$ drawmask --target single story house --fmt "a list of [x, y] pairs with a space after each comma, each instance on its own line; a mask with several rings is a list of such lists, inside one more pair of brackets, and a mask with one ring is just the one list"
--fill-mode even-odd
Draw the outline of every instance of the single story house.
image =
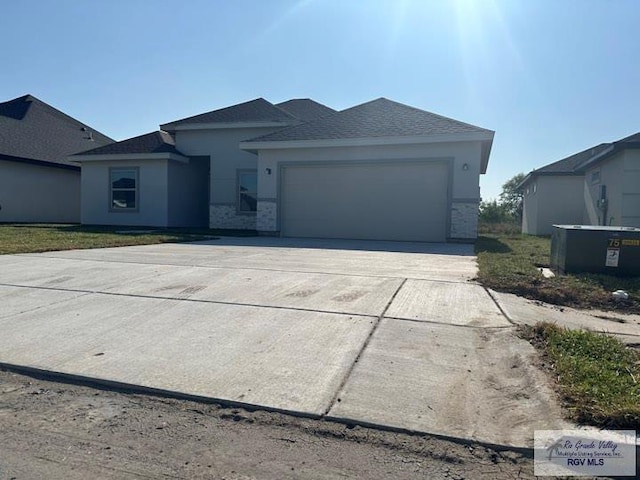
[[0, 104], [0, 222], [78, 223], [80, 219], [80, 166], [71, 162], [66, 158], [71, 154], [114, 142], [110, 138], [30, 95], [26, 95]]
[[550, 235], [554, 224], [596, 225], [640, 227], [640, 132], [614, 142], [600, 144], [531, 172], [524, 178], [519, 187], [523, 194], [523, 209], [522, 232], [526, 234], [539, 235]]
[[161, 125], [158, 131], [91, 150], [69, 157], [82, 164], [82, 223], [170, 227], [185, 226], [207, 226], [211, 228], [256, 230], [262, 234], [301, 237], [421, 241], [472, 240], [476, 239], [479, 195], [479, 174], [486, 173], [494, 132], [382, 98], [337, 112], [310, 99], [296, 99], [277, 104], [258, 99]]

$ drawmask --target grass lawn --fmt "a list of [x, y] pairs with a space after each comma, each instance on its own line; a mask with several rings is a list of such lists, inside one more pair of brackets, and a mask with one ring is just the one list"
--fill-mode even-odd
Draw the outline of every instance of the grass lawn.
[[[59, 250], [80, 249], [152, 244], [195, 241], [214, 238], [221, 231], [189, 229], [160, 229], [125, 227], [95, 227], [75, 225], [45, 224], [0, 224], [0, 254], [32, 253]], [[235, 232], [225, 232], [226, 236]]]
[[548, 323], [541, 323], [533, 327], [522, 327], [522, 335], [541, 351], [543, 360], [543, 367], [551, 373], [556, 380], [556, 387], [563, 399], [569, 417], [576, 422], [605, 428], [630, 429], [640, 429], [640, 354], [627, 347], [615, 338], [602, 334], [579, 330], [570, 331]]
[[[542, 276], [537, 269], [539, 265], [548, 266], [550, 251], [550, 238], [511, 233], [481, 234], [476, 243], [476, 250], [479, 268], [478, 279], [482, 284], [497, 291], [513, 293], [530, 299], [543, 301], [548, 303], [579, 308], [592, 308], [624, 311], [630, 313], [640, 313], [640, 277], [617, 277], [599, 274], [574, 274], [547, 279]], [[628, 301], [617, 301], [611, 297], [611, 292], [621, 288], [631, 295]]]

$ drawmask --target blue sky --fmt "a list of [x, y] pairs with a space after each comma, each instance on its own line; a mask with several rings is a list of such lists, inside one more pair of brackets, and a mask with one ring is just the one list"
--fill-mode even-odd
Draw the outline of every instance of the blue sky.
[[639, 131], [640, 41], [640, 2], [634, 0], [111, 0], [24, 0], [3, 2], [0, 29], [3, 47], [0, 51], [0, 97], [2, 101], [29, 93], [118, 140], [155, 130], [162, 123], [260, 97], [276, 102], [306, 96], [340, 110], [381, 96], [497, 131], [488, 171], [480, 180], [484, 200], [498, 196], [502, 183], [518, 172], [526, 172], [601, 142], [612, 141]]

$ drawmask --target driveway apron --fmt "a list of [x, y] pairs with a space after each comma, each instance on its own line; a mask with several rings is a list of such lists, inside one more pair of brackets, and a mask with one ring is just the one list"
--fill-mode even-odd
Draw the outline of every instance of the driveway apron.
[[535, 353], [529, 344], [515, 335], [514, 328], [485, 289], [473, 282], [476, 266], [471, 245], [456, 245], [263, 238], [224, 238], [206, 242], [0, 256], [0, 363], [59, 373], [79, 378], [315, 417], [326, 417], [346, 422], [422, 432], [512, 446], [531, 446], [534, 430], [564, 427], [556, 400], [541, 373], [534, 367]]

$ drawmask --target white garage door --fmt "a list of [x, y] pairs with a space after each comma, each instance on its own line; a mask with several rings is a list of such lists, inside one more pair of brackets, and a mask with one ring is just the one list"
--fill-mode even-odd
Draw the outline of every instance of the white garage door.
[[286, 166], [283, 170], [281, 196], [281, 231], [284, 236], [301, 237], [362, 239], [441, 242], [446, 240], [448, 176], [448, 165], [444, 162], [396, 162], [392, 163], [306, 165]]

